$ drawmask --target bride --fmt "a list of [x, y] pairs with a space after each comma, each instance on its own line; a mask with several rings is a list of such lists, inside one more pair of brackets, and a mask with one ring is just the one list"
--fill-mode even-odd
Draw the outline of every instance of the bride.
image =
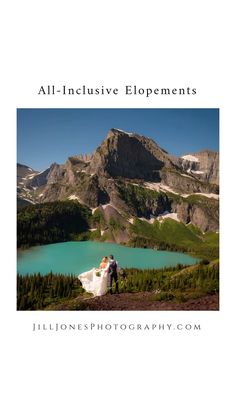
[[82, 286], [87, 292], [91, 293], [95, 296], [101, 296], [105, 294], [106, 292], [109, 273], [108, 275], [109, 265], [108, 259], [107, 257], [103, 257], [101, 262], [99, 266], [99, 268], [94, 268], [89, 271], [81, 273], [78, 277], [82, 284]]

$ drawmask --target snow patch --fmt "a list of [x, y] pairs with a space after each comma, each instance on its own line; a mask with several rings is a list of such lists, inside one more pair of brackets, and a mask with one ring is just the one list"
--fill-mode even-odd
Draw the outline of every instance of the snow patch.
[[152, 217], [149, 219], [142, 217], [138, 217], [138, 219], [140, 219], [142, 221], [148, 222], [149, 224], [153, 224], [156, 220], [158, 218]]
[[190, 171], [194, 174], [204, 174], [204, 171], [198, 171], [192, 170]]
[[89, 229], [89, 231], [93, 232], [97, 230], [97, 228], [93, 228]]
[[159, 215], [157, 218], [157, 220], [161, 222], [168, 218], [172, 219], [178, 222], [180, 222], [179, 217], [178, 219], [177, 213], [170, 213], [166, 211], [164, 213]]
[[188, 170], [187, 168], [187, 173], [192, 174], [190, 173], [195, 174], [204, 174], [204, 171], [201, 171], [193, 170], [189, 168]]
[[196, 157], [192, 155], [188, 154], [189, 155], [185, 155], [181, 157], [182, 159], [194, 162], [199, 162], [199, 159]]
[[219, 199], [219, 195], [212, 193], [206, 194], [208, 193], [196, 193], [193, 195], [200, 195], [210, 198], [217, 199], [217, 200]]
[[158, 183], [145, 182], [144, 184], [144, 188], [145, 187], [152, 190], [159, 191], [160, 189], [160, 185], [162, 184]]
[[143, 217], [138, 217], [139, 220], [144, 221], [149, 223], [153, 223], [154, 222], [153, 219], [147, 219]]
[[128, 221], [130, 224], [134, 224], [134, 218], [129, 218]]
[[161, 184], [161, 190], [166, 191], [172, 193], [176, 195], [179, 195], [179, 193], [175, 191], [166, 185]]
[[190, 196], [194, 196], [198, 195], [205, 196], [205, 197], [214, 199], [219, 200], [219, 195], [212, 193], [202, 193], [198, 192], [196, 193], [186, 194], [180, 195], [185, 198], [186, 198]]
[[94, 214], [97, 209], [102, 208], [104, 210], [108, 207], [110, 207], [114, 209], [120, 214], [121, 214], [119, 210], [113, 205], [111, 203], [107, 203], [109, 204], [99, 205], [99, 206], [95, 208], [91, 208], [92, 214]]
[[[191, 176], [185, 174], [181, 174], [181, 176], [187, 177], [193, 179]], [[192, 173], [190, 172], [192, 171], [188, 172], [188, 173]]]
[[145, 221], [149, 223], [149, 224], [153, 224], [155, 221], [159, 221], [161, 224], [165, 219], [169, 218], [174, 220], [178, 222], [180, 222], [179, 217], [178, 219], [177, 213], [170, 213], [167, 211], [165, 211], [165, 212], [156, 217], [153, 216], [152, 215], [150, 219], [147, 219], [143, 217], [138, 217], [141, 221]]
[[80, 198], [77, 196], [73, 194], [69, 196], [68, 199], [71, 200], [79, 200], [77, 201], [81, 202]]
[[128, 135], [134, 135], [134, 133], [127, 132], [120, 129], [115, 128], [113, 129], [119, 132], [124, 133]]
[[159, 182], [159, 183], [146, 182], [145, 184], [144, 182], [144, 187], [148, 189], [150, 189], [158, 192], [160, 191], [164, 191], [170, 192], [176, 195], [181, 195], [166, 185], [163, 184]]
[[45, 173], [43, 172], [47, 172], [45, 171], [51, 168], [48, 168], [40, 172], [36, 173], [36, 175], [39, 175]]
[[105, 205], [101, 205], [103, 209], [105, 209], [109, 206], [112, 206], [109, 204], [103, 204]]
[[38, 195], [40, 196], [38, 197], [41, 197], [45, 194], [42, 193]]
[[132, 185], [137, 186], [141, 186], [141, 187], [143, 186], [137, 183], [130, 182]]
[[[218, 194], [210, 193], [202, 193], [198, 192], [189, 194], [182, 194], [175, 191], [169, 187], [161, 183], [155, 183], [148, 182], [144, 183], [144, 187], [145, 187], [152, 190], [159, 191], [166, 191], [183, 197], [186, 198], [193, 195], [200, 195], [205, 196], [209, 198], [215, 199], [219, 199], [219, 195]], [[190, 177], [190, 176], [182, 174], [182, 176], [185, 176]]]

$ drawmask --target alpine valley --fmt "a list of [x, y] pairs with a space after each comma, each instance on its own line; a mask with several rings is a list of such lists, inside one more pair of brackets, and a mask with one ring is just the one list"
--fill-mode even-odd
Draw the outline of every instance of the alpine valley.
[[76, 278], [57, 276], [51, 273], [43, 276], [18, 276], [18, 309], [95, 310], [202, 310], [218, 310], [219, 268], [219, 153], [207, 150], [187, 154], [178, 158], [169, 154], [150, 138], [118, 129], [110, 129], [105, 138], [92, 155], [78, 155], [69, 157], [64, 164], [54, 163], [42, 173], [18, 163], [17, 168], [17, 195], [18, 201], [17, 224], [17, 239], [19, 248], [52, 243], [86, 240], [121, 244], [131, 247], [147, 248], [176, 251], [189, 254], [201, 260], [195, 265], [153, 270], [126, 269], [127, 280], [120, 282], [121, 295], [112, 297], [104, 296], [88, 300]]

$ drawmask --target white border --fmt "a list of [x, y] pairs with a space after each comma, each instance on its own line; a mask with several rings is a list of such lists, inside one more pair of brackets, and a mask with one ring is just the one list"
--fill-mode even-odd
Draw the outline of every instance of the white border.
[[[3, 51], [2, 101], [1, 156], [1, 227], [2, 281], [1, 306], [3, 323], [1, 331], [4, 396], [2, 405], [3, 417], [36, 418], [73, 416], [107, 418], [133, 417], [138, 418], [159, 416], [164, 419], [174, 416], [181, 419], [205, 417], [222, 418], [227, 409], [232, 417], [235, 410], [232, 394], [233, 386], [229, 385], [230, 374], [235, 366], [235, 347], [233, 343], [233, 319], [235, 300], [234, 261], [234, 191], [233, 186], [235, 159], [234, 135], [235, 67], [233, 62], [234, 40], [233, 2], [208, 1], [193, 3], [185, 0], [164, 2], [157, 1], [112, 3], [105, 0], [99, 2], [53, 1], [32, 2], [23, 0], [19, 2], [10, 1], [4, 4], [2, 29]], [[16, 312], [15, 307], [15, 146], [16, 129], [15, 122], [16, 107], [89, 107], [220, 108], [221, 166], [221, 310], [217, 312], [100, 312]], [[181, 87], [187, 84], [198, 89], [197, 97], [160, 97], [147, 100], [131, 97], [89, 99], [41, 97], [35, 95], [39, 85], [54, 83], [84, 84], [95, 85], [102, 83], [114, 86], [133, 83], [142, 86], [166, 86]], [[164, 323], [171, 322], [202, 322], [201, 333], [129, 333], [33, 334], [31, 330], [32, 322], [74, 322], [81, 321], [135, 321]]]

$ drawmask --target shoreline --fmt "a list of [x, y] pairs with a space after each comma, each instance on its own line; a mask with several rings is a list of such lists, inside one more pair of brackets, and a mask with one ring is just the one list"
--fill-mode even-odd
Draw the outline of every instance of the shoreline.
[[86, 242], [105, 243], [120, 246], [126, 247], [131, 249], [135, 249], [152, 250], [160, 252], [165, 252], [180, 253], [194, 258], [199, 260], [204, 259], [208, 259], [209, 261], [214, 260], [219, 258], [219, 251], [217, 257], [209, 257], [209, 255], [205, 255], [204, 253], [199, 253], [191, 251], [184, 251], [180, 249], [174, 250], [170, 249], [168, 246], [164, 249], [160, 249], [155, 247], [148, 247], [144, 246], [142, 247], [136, 246], [132, 246], [128, 243], [118, 243], [114, 241], [90, 240], [92, 239], [88, 240], [73, 240], [59, 241], [47, 243], [38, 243], [34, 245], [26, 245], [18, 247], [17, 248], [17, 253], [32, 249], [38, 247], [50, 245], [60, 244], [67, 243], [79, 243]]

